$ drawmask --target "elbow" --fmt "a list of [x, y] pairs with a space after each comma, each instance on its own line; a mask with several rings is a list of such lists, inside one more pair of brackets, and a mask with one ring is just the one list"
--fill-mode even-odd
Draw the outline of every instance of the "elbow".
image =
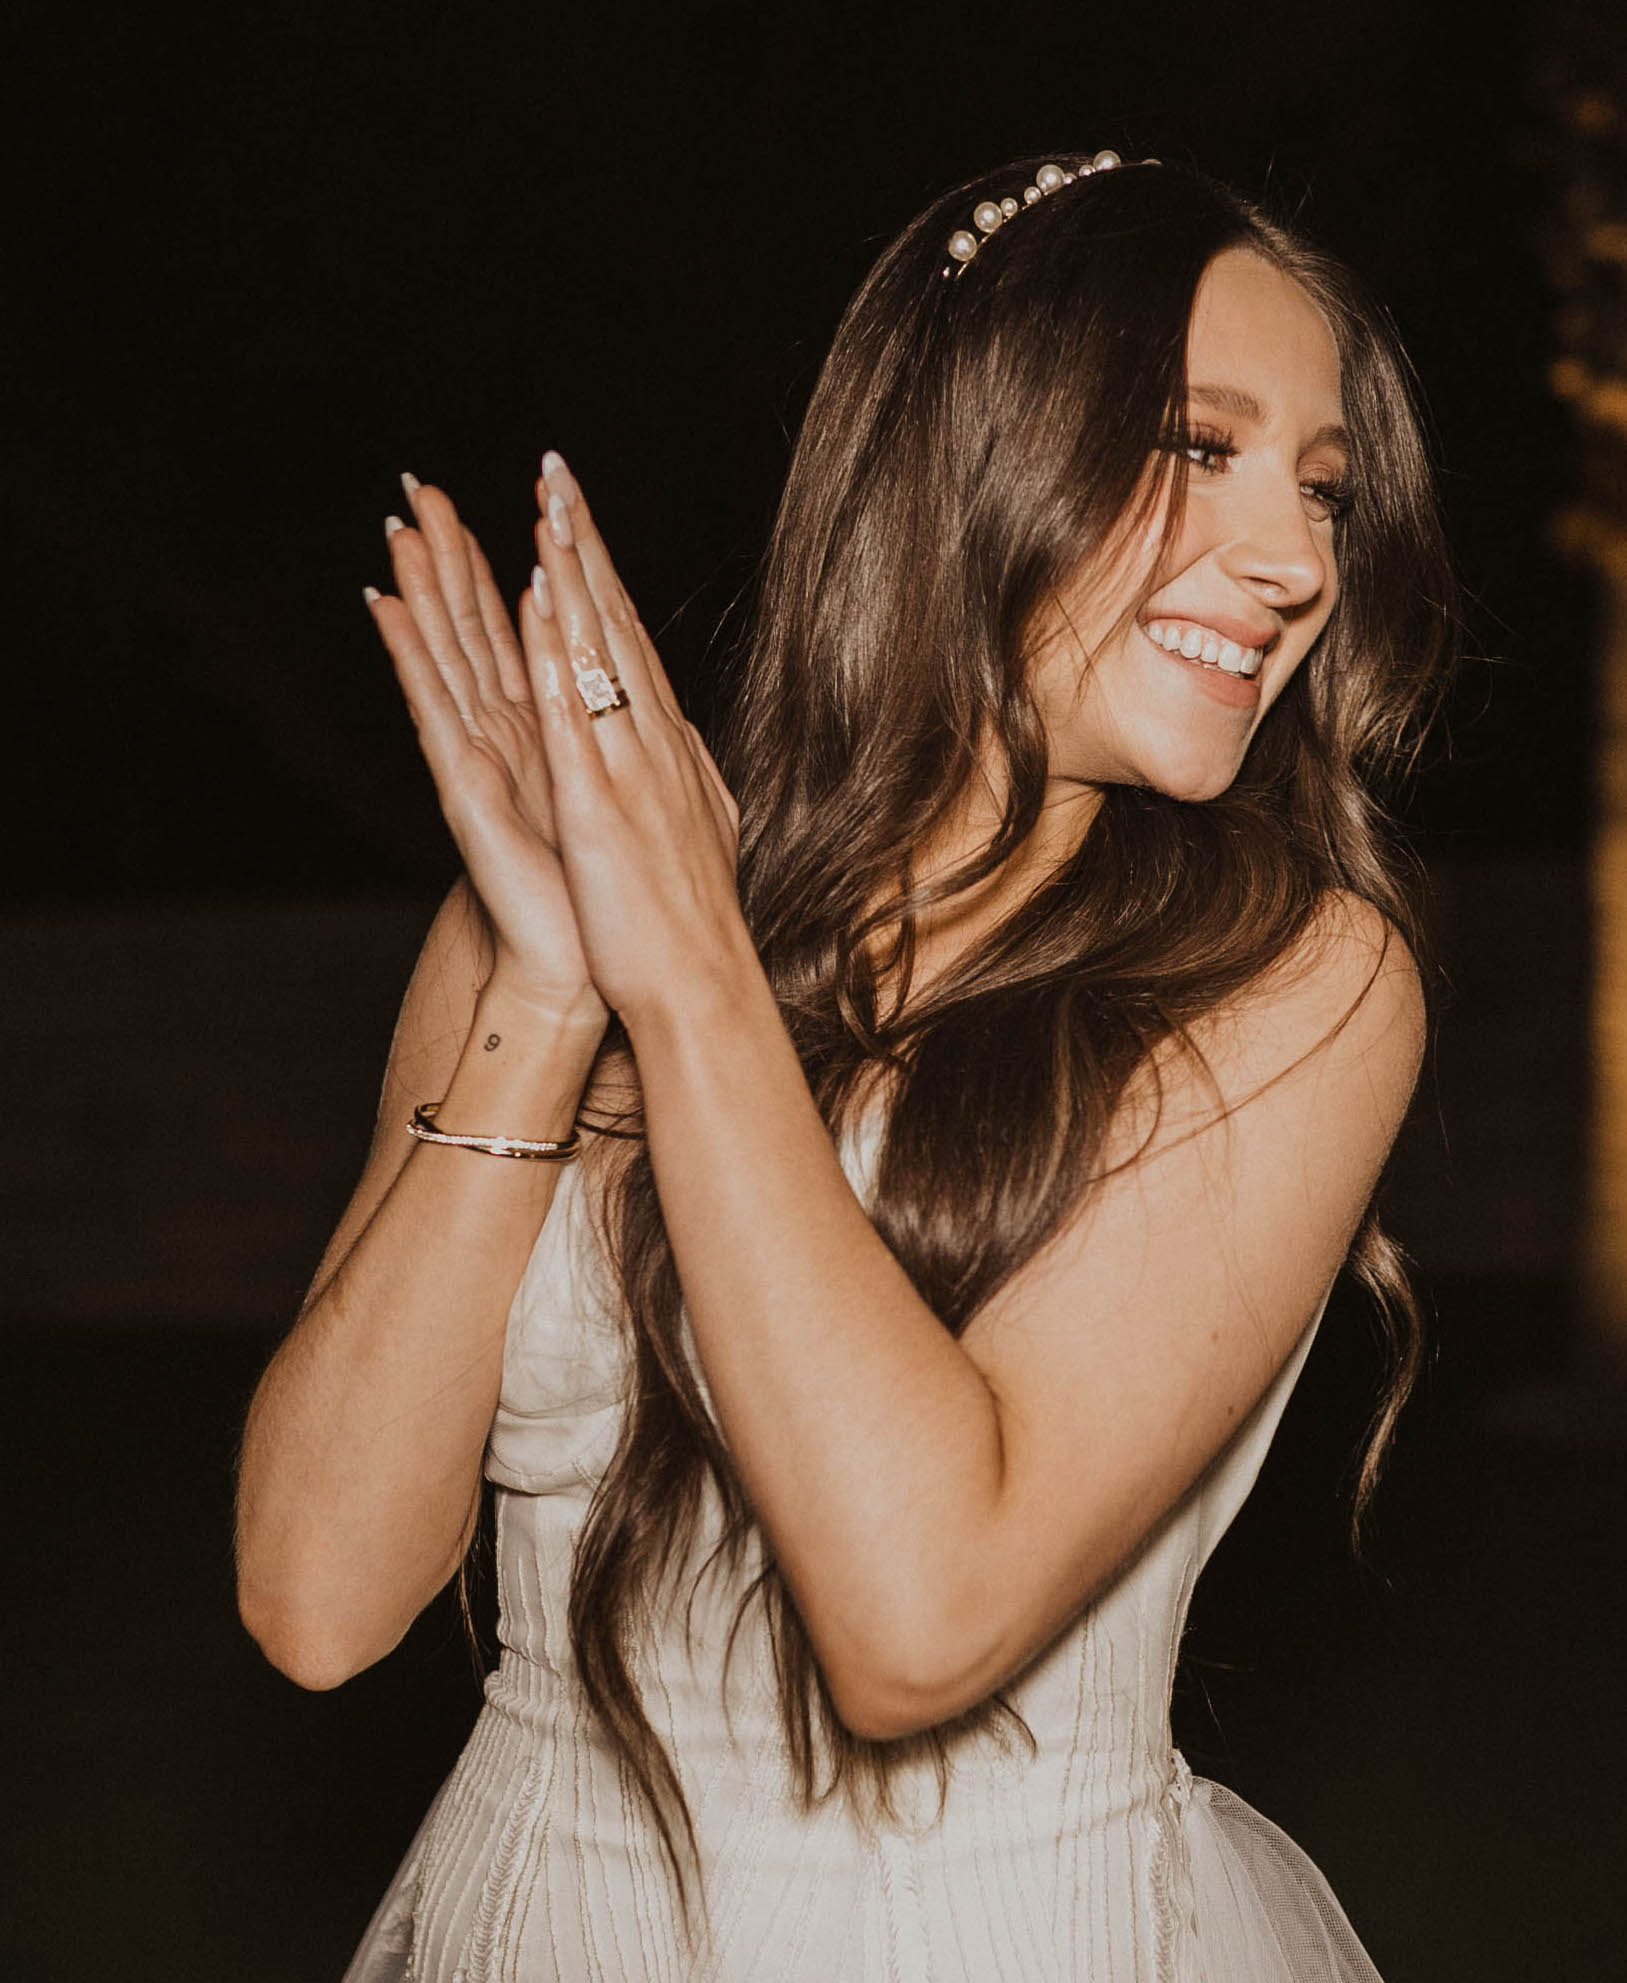
[[285, 1617], [269, 1614], [255, 1604], [251, 1595], [240, 1587], [238, 1601], [239, 1617], [244, 1629], [272, 1667], [304, 1690], [323, 1693], [337, 1688], [373, 1663], [373, 1658], [360, 1658], [322, 1635], [305, 1629]]
[[955, 1649], [940, 1635], [917, 1657], [902, 1656], [899, 1641], [878, 1656], [875, 1651], [821, 1662], [828, 1693], [837, 1716], [847, 1731], [859, 1739], [876, 1742], [899, 1741], [948, 1722], [985, 1699], [1001, 1683], [998, 1663], [980, 1654], [956, 1658]]
[[895, 1742], [923, 1732], [944, 1718], [930, 1712], [912, 1711], [897, 1697], [875, 1693], [850, 1696], [836, 1701], [837, 1715], [846, 1731], [859, 1740], [875, 1743]]
[[287, 1678], [306, 1691], [315, 1692], [334, 1691], [360, 1670], [349, 1663], [325, 1661], [319, 1657], [312, 1659], [298, 1652], [287, 1655], [273, 1652], [262, 1644], [261, 1648], [270, 1663]]
[[895, 1674], [845, 1675], [838, 1685], [827, 1674], [827, 1684], [838, 1718], [850, 1734], [862, 1740], [883, 1743], [904, 1740], [953, 1719], [982, 1696], [967, 1699], [963, 1691], [927, 1681], [905, 1681]]

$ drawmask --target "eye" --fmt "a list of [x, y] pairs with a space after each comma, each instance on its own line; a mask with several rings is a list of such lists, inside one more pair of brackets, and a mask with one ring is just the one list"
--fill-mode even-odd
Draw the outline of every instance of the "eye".
[[1301, 483], [1301, 492], [1316, 521], [1337, 521], [1347, 514], [1352, 504], [1353, 492], [1349, 480], [1341, 476], [1307, 480]]
[[1174, 438], [1170, 444], [1173, 450], [1180, 453], [1203, 475], [1216, 475], [1223, 472], [1225, 464], [1237, 456], [1238, 450], [1230, 436], [1213, 430], [1196, 429]]

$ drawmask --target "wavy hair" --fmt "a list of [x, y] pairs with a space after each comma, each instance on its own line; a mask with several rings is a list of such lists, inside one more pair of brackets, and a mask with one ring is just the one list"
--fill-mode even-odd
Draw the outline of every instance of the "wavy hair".
[[[870, 1217], [925, 1301], [953, 1335], [1056, 1234], [1101, 1178], [1106, 1132], [1133, 1076], [1291, 950], [1331, 889], [1359, 896], [1421, 957], [1416, 870], [1390, 810], [1442, 692], [1454, 646], [1455, 598], [1407, 363], [1389, 322], [1341, 266], [1230, 190], [1184, 167], [1122, 168], [1069, 183], [990, 237], [961, 276], [944, 279], [945, 242], [975, 201], [1019, 189], [1039, 162], [1025, 159], [945, 194], [883, 251], [845, 313], [807, 409], [741, 646], [739, 691], [722, 761], [741, 808], [740, 886], [745, 915], [823, 1118], [839, 1134], [879, 1070], [890, 1084]], [[1303, 286], [1336, 338], [1352, 452], [1352, 503], [1335, 524], [1341, 594], [1322, 636], [1261, 722], [1231, 788], [1200, 804], [1134, 785], [1109, 786], [1079, 850], [1045, 886], [909, 1007], [882, 985], [908, 981], [920, 911], [994, 872], [1037, 823], [1046, 784], [1046, 736], [1028, 686], [1028, 634], [1040, 612], [1145, 499], [1153, 459], [1179, 524], [1189, 317], [1205, 268], [1232, 247], [1257, 253]], [[754, 1535], [763, 1553], [736, 1612], [727, 1651], [755, 1602], [768, 1638], [791, 1779], [805, 1809], [842, 1790], [863, 1820], [896, 1816], [889, 1785], [900, 1761], [930, 1759], [943, 1795], [955, 1747], [980, 1735], [1032, 1734], [999, 1693], [950, 1723], [894, 1743], [857, 1738], [837, 1717], [803, 1623], [759, 1530], [686, 1353], [681, 1289], [635, 1104], [597, 1124], [623, 1141], [598, 1173], [594, 1210], [624, 1301], [632, 1384], [620, 1444], [591, 1504], [573, 1559], [569, 1635], [582, 1686], [660, 1835], [687, 1922], [698, 1862], [693, 1823], [673, 1763], [645, 1712], [633, 1668], [661, 1593], [693, 1569], [706, 1503], [721, 1517], [707, 1561], [739, 1566]], [[1387, 1368], [1353, 1496], [1354, 1540], [1421, 1359], [1423, 1330], [1402, 1257], [1369, 1206], [1346, 1263], [1374, 1297]], [[991, 750], [1009, 773], [1003, 820], [981, 852], [929, 886], [912, 883], [909, 856], [943, 821]]]

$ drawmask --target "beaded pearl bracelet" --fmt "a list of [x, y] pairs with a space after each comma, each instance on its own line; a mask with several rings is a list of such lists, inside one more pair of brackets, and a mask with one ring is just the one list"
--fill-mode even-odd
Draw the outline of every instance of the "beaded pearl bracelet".
[[515, 1137], [456, 1134], [436, 1129], [435, 1122], [441, 1102], [418, 1104], [408, 1124], [409, 1134], [419, 1141], [475, 1150], [493, 1156], [558, 1163], [568, 1162], [579, 1154], [581, 1140], [575, 1128], [564, 1140], [528, 1139]]

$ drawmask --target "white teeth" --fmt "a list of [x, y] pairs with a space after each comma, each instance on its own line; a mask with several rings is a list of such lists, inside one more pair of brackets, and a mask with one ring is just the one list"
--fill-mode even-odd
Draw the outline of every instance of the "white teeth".
[[1241, 674], [1250, 678], [1260, 672], [1260, 663], [1267, 656], [1259, 646], [1239, 646], [1237, 641], [1224, 641], [1207, 627], [1194, 627], [1190, 621], [1148, 621], [1142, 630], [1149, 640], [1169, 654], [1180, 654], [1206, 668], [1224, 668], [1227, 674]]
[[1263, 649], [1245, 648], [1232, 641], [1223, 639], [1212, 631], [1186, 623], [1150, 621], [1144, 627], [1147, 638], [1167, 652], [1237, 675], [1251, 678], [1258, 674], [1263, 660]]

